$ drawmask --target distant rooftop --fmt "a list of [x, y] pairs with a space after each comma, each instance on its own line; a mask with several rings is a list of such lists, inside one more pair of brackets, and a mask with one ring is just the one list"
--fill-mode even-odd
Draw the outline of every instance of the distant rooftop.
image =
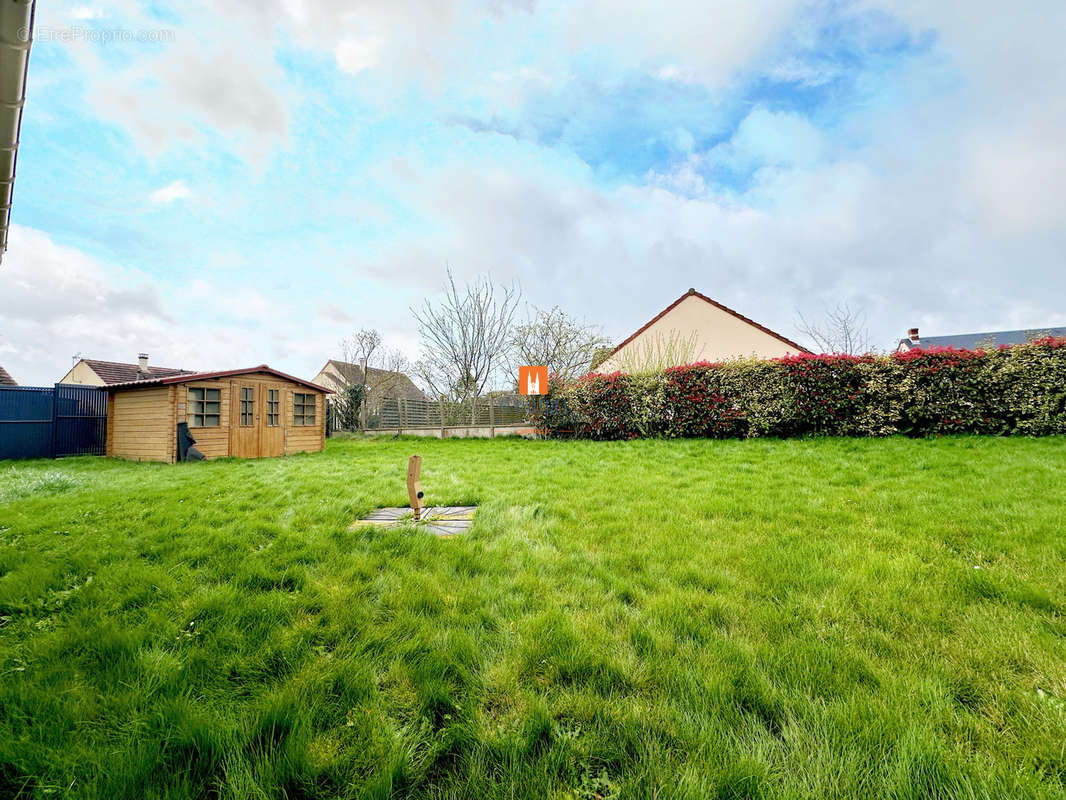
[[976, 349], [1023, 344], [1034, 339], [1049, 337], [1066, 337], [1066, 326], [1058, 326], [1006, 331], [998, 331], [914, 338], [908, 338], [900, 340], [900, 349], [921, 349], [925, 350], [935, 348]]
[[193, 371], [182, 369], [151, 366], [147, 366], [147, 374], [140, 372], [139, 364], [132, 364], [106, 361], [94, 359], [82, 359], [100, 378], [107, 385], [129, 382], [145, 378], [158, 378], [193, 373]]

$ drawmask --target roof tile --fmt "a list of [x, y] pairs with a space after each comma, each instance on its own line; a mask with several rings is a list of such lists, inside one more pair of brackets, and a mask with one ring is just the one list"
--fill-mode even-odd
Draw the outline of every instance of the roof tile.
[[[107, 385], [144, 380], [138, 364], [130, 364], [90, 359], [82, 359]], [[193, 374], [194, 371], [174, 368], [148, 366], [149, 378], [158, 378], [186, 374]]]

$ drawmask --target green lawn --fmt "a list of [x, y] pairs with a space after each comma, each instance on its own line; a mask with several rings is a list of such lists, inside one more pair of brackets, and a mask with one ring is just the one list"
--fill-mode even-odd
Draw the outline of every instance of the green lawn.
[[[167, 466], [85, 458], [0, 465], [0, 797], [429, 797], [433, 798], [1064, 797], [1066, 788], [1066, 439], [947, 438], [938, 440], [642, 441], [628, 443], [404, 440], [332, 442], [322, 455]], [[352, 519], [379, 505], [404, 505], [406, 458], [424, 455], [423, 486], [431, 503], [481, 504], [474, 529], [462, 538], [440, 540], [413, 529], [348, 531]]]

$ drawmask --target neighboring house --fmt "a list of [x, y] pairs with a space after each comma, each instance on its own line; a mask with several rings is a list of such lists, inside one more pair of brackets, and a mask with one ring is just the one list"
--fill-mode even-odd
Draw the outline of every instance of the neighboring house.
[[408, 400], [424, 401], [429, 399], [404, 373], [377, 369], [372, 367], [368, 368], [365, 382], [361, 366], [342, 361], [328, 360], [312, 381], [337, 393], [341, 393], [350, 385], [354, 383], [365, 384], [372, 395], [379, 399], [390, 398], [402, 398]]
[[903, 352], [918, 349], [948, 348], [963, 349], [991, 348], [1007, 345], [1023, 344], [1032, 340], [1047, 337], [1066, 337], [1066, 326], [1027, 329], [1022, 330], [975, 333], [920, 338], [918, 328], [909, 329], [907, 338], [899, 340], [896, 351]]
[[198, 450], [208, 458], [226, 457], [257, 458], [323, 450], [325, 437], [325, 397], [331, 390], [262, 365], [250, 368], [206, 373], [185, 373], [163, 377], [149, 377], [104, 387], [109, 394], [106, 452], [109, 456], [141, 461], [176, 462], [178, 449], [177, 424], [185, 422]]
[[14, 379], [1, 365], [0, 367], [0, 386], [18, 386], [17, 382]]
[[150, 378], [172, 377], [176, 375], [191, 374], [195, 371], [173, 368], [149, 366], [147, 354], [141, 353], [137, 364], [131, 364], [80, 358], [76, 362], [70, 371], [58, 382], [66, 384], [97, 386], [105, 386]]
[[616, 347], [596, 368], [596, 372], [606, 374], [617, 371], [634, 372], [646, 369], [654, 370], [699, 361], [716, 361], [741, 357], [772, 358], [811, 352], [804, 347], [699, 293], [691, 289]]

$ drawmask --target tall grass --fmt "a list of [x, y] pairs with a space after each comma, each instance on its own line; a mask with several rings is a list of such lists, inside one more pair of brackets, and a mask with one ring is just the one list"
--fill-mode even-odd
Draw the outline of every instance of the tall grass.
[[[630, 443], [412, 440], [331, 442], [322, 455], [166, 466], [83, 459], [0, 465], [0, 797], [438, 798], [975, 797], [1063, 797], [1066, 793], [1065, 440], [947, 438], [938, 440], [640, 441]], [[405, 504], [405, 458], [416, 451], [424, 457], [423, 484], [429, 502], [480, 505], [471, 533], [444, 541], [413, 529], [347, 529], [352, 520], [376, 506]]]

